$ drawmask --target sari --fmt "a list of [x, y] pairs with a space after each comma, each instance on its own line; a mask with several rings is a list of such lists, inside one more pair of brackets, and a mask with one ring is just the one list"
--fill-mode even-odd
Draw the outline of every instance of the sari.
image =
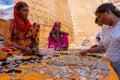
[[62, 33], [61, 30], [59, 34], [60, 34], [59, 40], [57, 42], [52, 38], [52, 34], [56, 35], [55, 30], [55, 29], [58, 25], [60, 22], [55, 22], [52, 28], [52, 29], [49, 34], [48, 41], [48, 48], [54, 48], [56, 50], [67, 50], [69, 45], [68, 40], [68, 34], [64, 33]]
[[20, 46], [23, 46], [24, 48], [28, 47], [28, 48], [32, 49], [39, 46], [39, 33], [40, 25], [35, 23], [34, 23], [32, 26], [27, 18], [25, 21], [26, 25], [24, 25], [23, 26], [22, 21], [18, 16], [16, 10], [17, 7], [21, 4], [22, 4], [22, 2], [18, 2], [14, 7], [14, 19], [9, 20], [9, 24], [6, 28], [6, 29], [4, 33], [5, 34], [4, 37], [5, 35], [4, 40], [4, 47], [0, 48], [0, 54], [1, 52], [0, 57], [1, 55], [0, 59], [6, 59], [8, 54], [9, 52], [9, 54], [13, 54], [14, 56], [20, 54], [24, 52], [24, 51], [19, 50], [13, 46], [12, 45], [12, 44], [16, 44]]

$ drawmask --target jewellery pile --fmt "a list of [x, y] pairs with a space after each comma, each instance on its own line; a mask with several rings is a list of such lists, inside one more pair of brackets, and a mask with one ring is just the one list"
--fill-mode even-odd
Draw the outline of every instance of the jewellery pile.
[[[0, 71], [0, 75], [8, 74], [13, 77], [8, 80], [14, 80], [13, 76], [15, 76], [19, 73], [21, 73], [23, 76], [31, 72], [37, 72], [38, 74], [43, 76], [43, 78], [61, 79], [64, 80], [101, 80], [106, 77], [109, 76], [110, 72], [106, 62], [102, 59], [102, 57], [93, 56], [87, 55], [89, 56], [79, 56], [75, 53], [76, 54], [72, 53], [58, 53], [54, 54], [49, 54], [45, 56], [41, 57], [33, 58], [32, 57], [28, 59], [17, 60], [11, 63], [7, 63], [5, 62], [1, 63]], [[24, 71], [22, 74], [22, 70], [17, 70], [17, 68], [24, 69]], [[25, 67], [26, 65], [30, 65], [29, 67]], [[5, 71], [4, 68], [10, 70]], [[19, 78], [19, 80], [22, 80], [22, 78]], [[37, 66], [34, 65], [37, 64]]]
[[57, 78], [61, 78], [65, 80], [73, 79], [84, 80], [100, 80], [104, 78], [110, 74], [109, 69], [107, 65], [107, 63], [106, 63], [101, 59], [99, 58], [101, 57], [87, 56], [86, 57], [84, 56], [78, 57], [78, 56], [66, 54], [67, 55], [65, 55], [61, 57], [61, 55], [58, 57], [52, 57], [55, 56], [56, 55], [51, 56], [51, 57], [49, 56], [47, 57], [46, 55], [43, 59], [43, 61], [47, 63], [50, 66], [47, 66], [45, 71], [43, 70], [45, 69], [40, 69], [44, 71], [41, 72], [46, 72], [47, 71], [51, 77], [52, 78], [56, 79]]
[[0, 66], [0, 76], [7, 75], [9, 74], [9, 76], [13, 77], [9, 79], [10, 80], [22, 80], [22, 76], [21, 78], [14, 79], [13, 76], [14, 77], [20, 73], [22, 75], [23, 68], [24, 69], [26, 69], [26, 65], [31, 65], [29, 66], [33, 65], [34, 67], [34, 64], [41, 64], [41, 61], [42, 57], [37, 57], [33, 58], [35, 57], [31, 57], [26, 59], [17, 60], [10, 62], [6, 61], [8, 60], [5, 61], [1, 61]]

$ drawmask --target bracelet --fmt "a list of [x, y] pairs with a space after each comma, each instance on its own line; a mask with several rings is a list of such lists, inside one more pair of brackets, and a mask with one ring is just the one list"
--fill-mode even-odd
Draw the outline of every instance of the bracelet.
[[100, 48], [100, 53], [102, 53], [106, 52], [106, 51], [103, 45], [101, 45]]
[[88, 52], [88, 49], [85, 50], [87, 55]]

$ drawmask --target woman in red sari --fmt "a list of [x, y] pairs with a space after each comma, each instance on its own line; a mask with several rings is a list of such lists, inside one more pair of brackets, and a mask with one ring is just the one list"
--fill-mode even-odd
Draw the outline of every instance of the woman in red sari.
[[11, 53], [16, 51], [16, 50], [26, 54], [35, 54], [33, 53], [37, 52], [39, 44], [39, 30], [40, 26], [35, 23], [32, 26], [30, 23], [27, 17], [28, 17], [29, 9], [28, 5], [24, 2], [18, 2], [14, 7], [14, 19], [10, 20], [10, 25], [7, 29], [6, 27], [5, 37], [4, 40], [5, 48], [1, 48], [1, 50], [0, 51], [8, 53], [12, 52]]
[[52, 28], [52, 29], [49, 34], [48, 41], [48, 48], [54, 48], [56, 50], [67, 50], [68, 48], [69, 43], [68, 42], [68, 33], [64, 32], [60, 30], [61, 26], [61, 23], [59, 22], [55, 22]]

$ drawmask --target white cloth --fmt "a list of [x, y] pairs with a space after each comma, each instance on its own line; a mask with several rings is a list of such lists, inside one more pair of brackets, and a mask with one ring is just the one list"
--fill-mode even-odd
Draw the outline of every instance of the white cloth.
[[113, 28], [112, 26], [104, 25], [102, 27], [102, 39], [99, 41], [98, 46], [104, 45], [103, 44], [104, 36], [105, 38], [108, 34]]
[[7, 2], [9, 1], [5, 0], [7, 1], [3, 0], [1, 1], [0, 2], [0, 17], [1, 19], [5, 19], [8, 20], [13, 18], [13, 10], [15, 3], [10, 2], [12, 3], [9, 2], [7, 5]]
[[106, 55], [108, 59], [112, 62], [117, 62], [120, 57], [120, 21], [119, 21], [114, 28], [109, 30], [106, 34], [102, 42], [102, 43], [106, 50]]
[[102, 28], [102, 37], [103, 39], [112, 28], [113, 30], [113, 27], [108, 25], [103, 25]]

